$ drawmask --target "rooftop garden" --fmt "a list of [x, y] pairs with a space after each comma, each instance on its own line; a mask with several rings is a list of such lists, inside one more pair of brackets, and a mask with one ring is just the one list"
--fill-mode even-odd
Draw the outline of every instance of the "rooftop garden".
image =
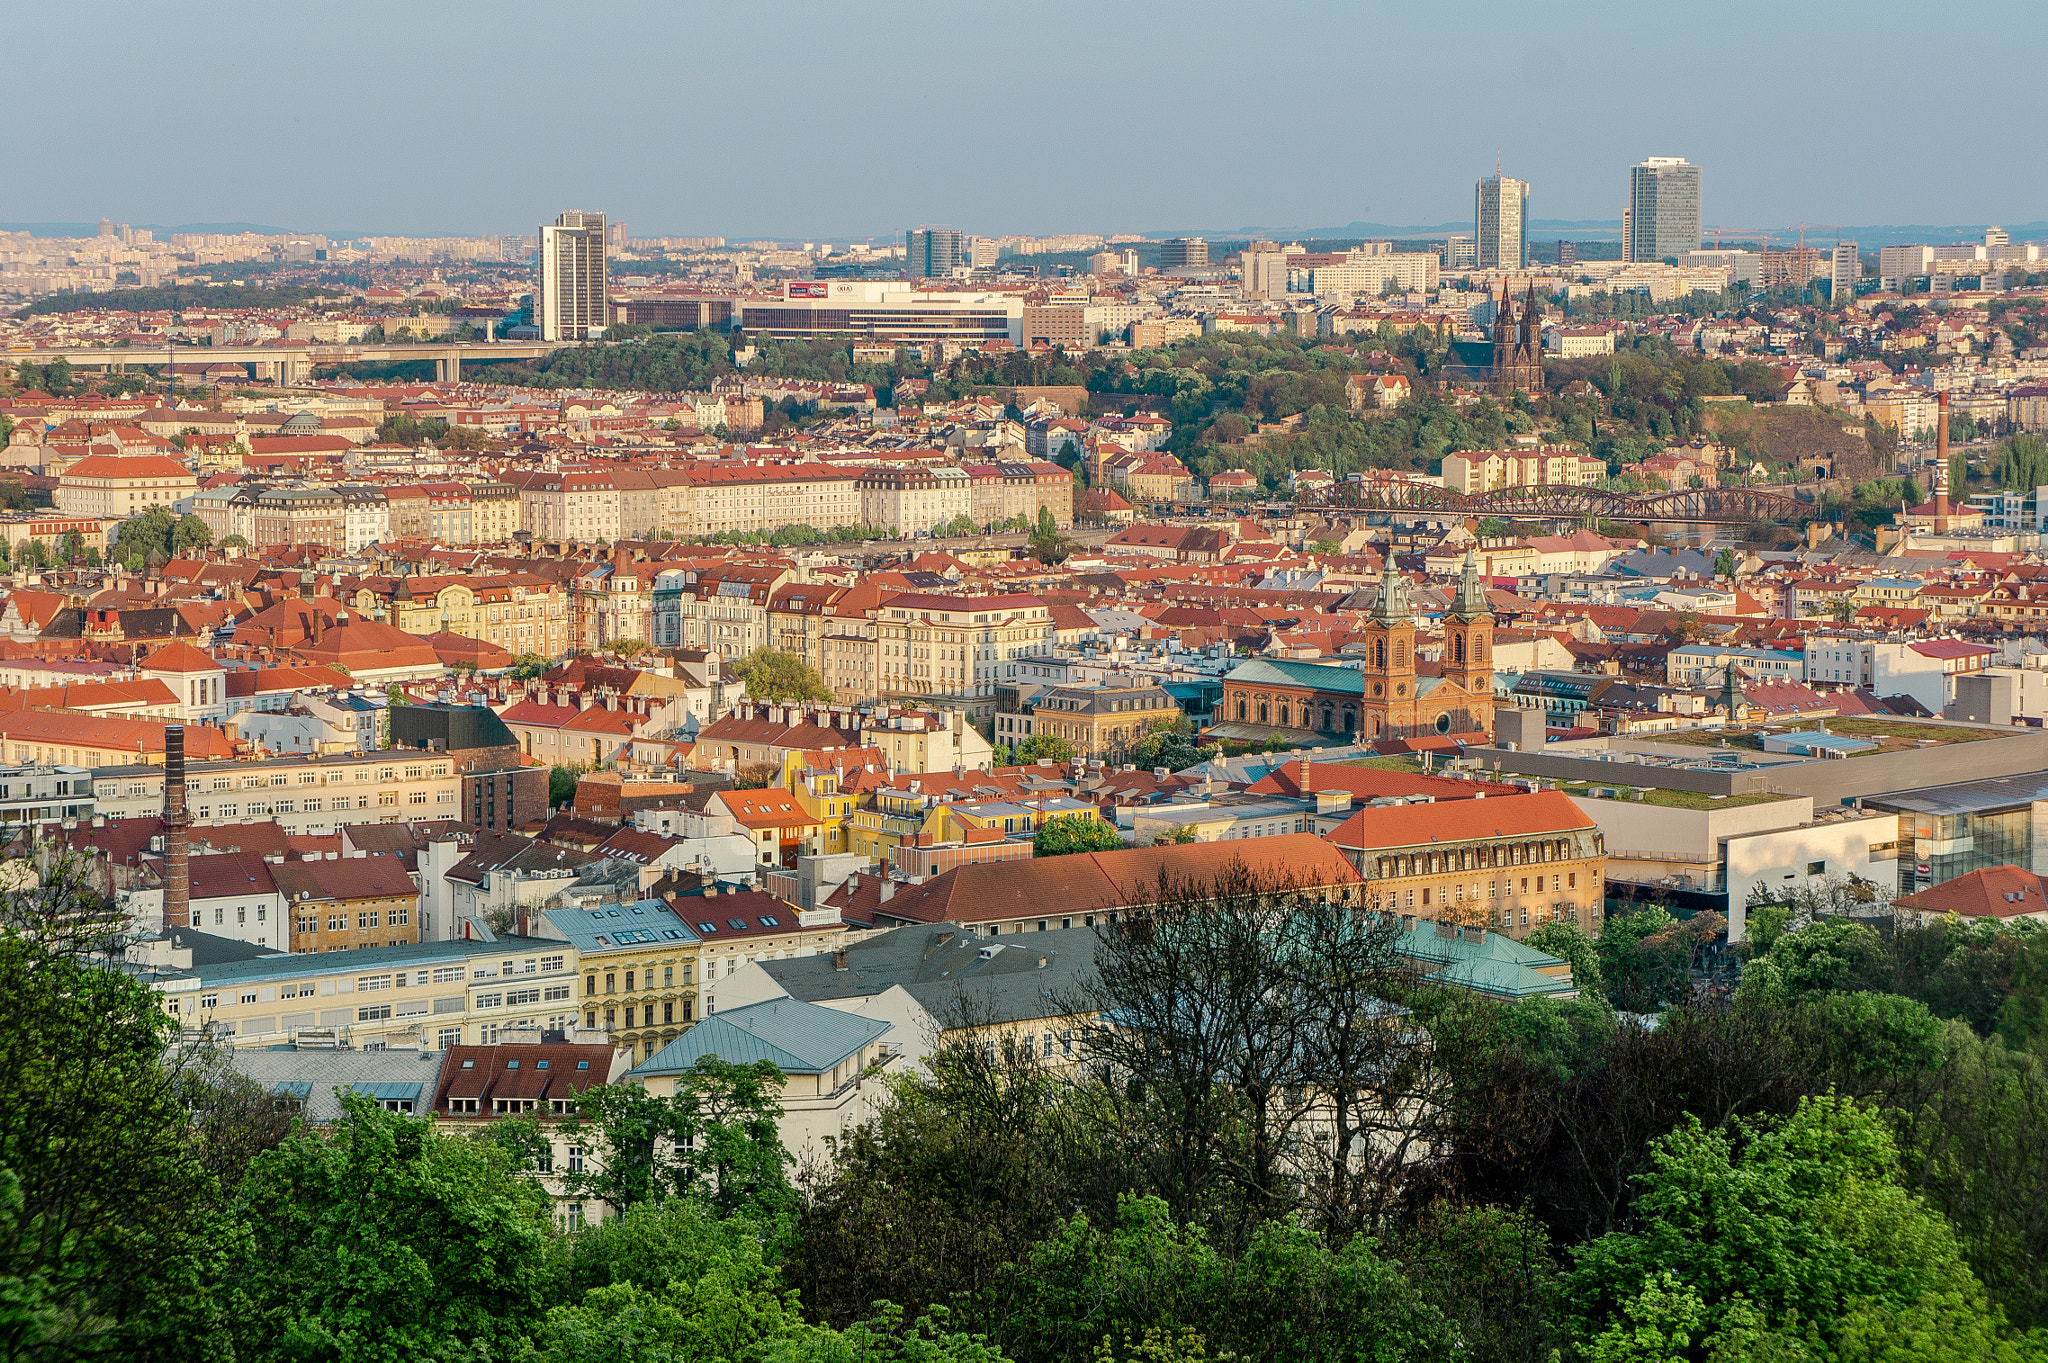
[[[1644, 791], [1640, 803], [1665, 807], [1691, 809], [1721, 809], [1776, 802], [1794, 797], [1771, 792], [1737, 794], [1720, 797], [1688, 791], [1657, 788]], [[1615, 789], [1621, 793], [1611, 798], [1636, 803], [1636, 789], [1620, 785], [1610, 786], [1599, 782], [1572, 781], [1558, 783], [1557, 788], [1569, 795], [1587, 797], [1595, 789]]]

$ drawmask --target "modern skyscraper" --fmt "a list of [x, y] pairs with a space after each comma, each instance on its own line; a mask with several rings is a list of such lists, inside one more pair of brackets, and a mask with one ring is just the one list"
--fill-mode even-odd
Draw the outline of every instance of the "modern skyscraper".
[[539, 281], [535, 292], [534, 321], [543, 340], [587, 340], [607, 327], [607, 235], [605, 214], [570, 210], [560, 215], [554, 224], [539, 228]]
[[912, 229], [906, 232], [906, 272], [912, 280], [928, 278], [950, 278], [956, 269], [965, 264], [965, 240], [962, 231], [948, 229]]
[[1654, 263], [1678, 257], [1701, 247], [1701, 170], [1681, 158], [1651, 157], [1631, 168], [1626, 258], [1636, 262]]
[[1861, 272], [1858, 244], [1853, 241], [1840, 241], [1835, 245], [1831, 265], [1831, 301], [1838, 305], [1852, 297]]
[[1162, 270], [1195, 267], [1206, 267], [1209, 263], [1209, 249], [1207, 240], [1197, 237], [1167, 239], [1161, 243], [1160, 266]]
[[1521, 269], [1527, 265], [1527, 203], [1530, 189], [1527, 183], [1501, 174], [1497, 171], [1496, 176], [1478, 181], [1475, 191], [1476, 264], [1479, 269]]
[[1455, 233], [1448, 235], [1440, 252], [1440, 266], [1445, 272], [1473, 268], [1478, 260], [1475, 238], [1469, 234]]

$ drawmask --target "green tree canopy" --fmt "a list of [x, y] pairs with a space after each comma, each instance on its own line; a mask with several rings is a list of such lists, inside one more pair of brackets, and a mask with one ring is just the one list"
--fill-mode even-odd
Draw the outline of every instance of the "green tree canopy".
[[1044, 760], [1064, 765], [1072, 762], [1075, 758], [1075, 750], [1069, 741], [1059, 735], [1040, 732], [1031, 735], [1018, 744], [1015, 750], [1016, 761], [1021, 765], [1029, 764]]
[[256, 1160], [245, 1191], [250, 1239], [246, 1282], [254, 1305], [253, 1322], [269, 1356], [354, 1360], [447, 1358], [456, 1348], [490, 1357], [514, 1357], [553, 1299], [548, 1198], [518, 1175], [502, 1146], [439, 1131], [425, 1119], [385, 1111], [371, 1098], [344, 1096], [345, 1119], [329, 1134], [302, 1132]]
[[728, 666], [728, 672], [745, 683], [749, 696], [757, 700], [781, 702], [794, 701], [829, 701], [833, 698], [817, 669], [790, 653], [769, 648], [761, 648]]
[[1033, 841], [1034, 855], [1038, 857], [1060, 856], [1074, 853], [1116, 849], [1125, 845], [1115, 827], [1094, 816], [1083, 814], [1068, 814], [1052, 817], [1039, 826]]
[[[1958, 1356], [1993, 1357], [2016, 1344], [1964, 1259], [1952, 1227], [1896, 1183], [1898, 1159], [1891, 1132], [1880, 1115], [1839, 1097], [1807, 1097], [1787, 1121], [1760, 1119], [1710, 1131], [1694, 1120], [1653, 1143], [1651, 1164], [1637, 1208], [1640, 1230], [1608, 1233], [1577, 1252], [1563, 1288], [1596, 1358], [1649, 1357], [1620, 1350], [1655, 1322], [1669, 1356], [1687, 1356], [1694, 1346], [1736, 1357], [1865, 1357], [1869, 1342], [1900, 1331], [1933, 1334], [1945, 1325], [1985, 1352]], [[1839, 1353], [1806, 1352], [1814, 1341]]]

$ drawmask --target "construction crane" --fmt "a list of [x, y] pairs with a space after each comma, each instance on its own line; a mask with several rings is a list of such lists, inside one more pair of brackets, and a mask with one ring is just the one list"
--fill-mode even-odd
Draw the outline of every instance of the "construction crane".
[[1777, 229], [1768, 229], [1764, 228], [1750, 229], [1724, 228], [1718, 226], [1714, 228], [1716, 250], [1722, 249], [1721, 242], [1724, 233], [1739, 237], [1756, 237], [1762, 244], [1764, 250], [1772, 249], [1773, 235]]

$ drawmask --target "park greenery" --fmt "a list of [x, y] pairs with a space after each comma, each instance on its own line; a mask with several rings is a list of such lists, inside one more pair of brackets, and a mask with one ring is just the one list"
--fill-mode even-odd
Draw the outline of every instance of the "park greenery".
[[88, 312], [178, 312], [188, 307], [228, 309], [297, 307], [329, 301], [338, 306], [348, 302], [352, 290], [300, 285], [255, 286], [247, 285], [172, 284], [84, 293], [62, 292], [38, 300], [17, 311], [17, 316]]
[[[1131, 352], [967, 354], [934, 366], [908, 348], [888, 362], [854, 362], [844, 340], [781, 342], [705, 331], [643, 335], [494, 370], [503, 382], [680, 393], [738, 373], [732, 350], [736, 339], [755, 348], [747, 374], [868, 384], [887, 406], [900, 379], [927, 382], [923, 401], [940, 402], [1015, 386], [1084, 386], [1098, 411], [1159, 410], [1175, 423], [1170, 449], [1203, 477], [1230, 467], [1253, 471], [1267, 491], [1283, 490], [1292, 472], [1318, 467], [1343, 475], [1370, 469], [1435, 472], [1446, 452], [1506, 446], [1514, 435], [1535, 434], [1603, 458], [1618, 477], [1657, 449], [1716, 432], [1713, 399], [1774, 400], [1782, 382], [1776, 369], [1754, 359], [1730, 361], [1679, 352], [1661, 337], [1624, 337], [1617, 354], [1548, 364], [1546, 393], [1507, 400], [1484, 396], [1453, 401], [1435, 385], [1488, 358], [1428, 327], [1388, 326], [1368, 334], [1304, 338], [1228, 333], [1190, 338], [1163, 349]], [[1411, 376], [1415, 394], [1395, 409], [1353, 411], [1346, 382], [1355, 375], [1390, 371]], [[818, 412], [793, 402], [769, 413], [770, 427], [816, 421]], [[1767, 445], [1743, 438], [1744, 454], [1769, 459]]]
[[190, 514], [180, 517], [165, 507], [157, 507], [120, 523], [111, 551], [112, 557], [133, 572], [139, 572], [151, 564], [160, 565], [186, 550], [207, 548], [212, 542], [212, 530], [202, 518]]

